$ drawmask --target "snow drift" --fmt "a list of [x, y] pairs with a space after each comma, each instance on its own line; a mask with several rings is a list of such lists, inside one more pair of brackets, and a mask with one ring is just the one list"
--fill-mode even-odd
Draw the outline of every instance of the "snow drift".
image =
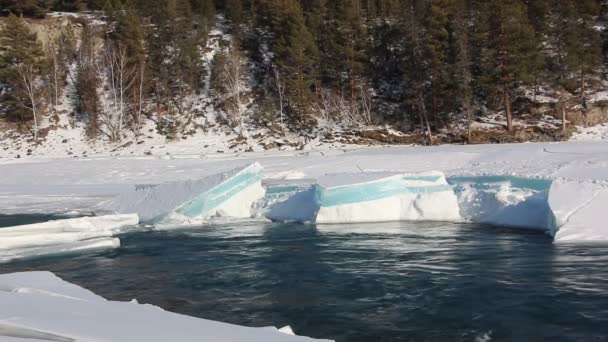
[[252, 204], [264, 196], [265, 191], [261, 184], [261, 175], [262, 167], [257, 162], [253, 164], [210, 176], [199, 180], [178, 181], [165, 183], [158, 185], [137, 186], [101, 206], [105, 209], [120, 213], [138, 213], [142, 222], [151, 223], [157, 223], [165, 221], [197, 221], [216, 216], [242, 218], [248, 218], [252, 216]]
[[139, 223], [139, 217], [133, 213], [128, 215], [114, 215], [65, 219], [33, 224], [10, 227], [0, 228], [0, 262], [8, 262], [16, 259], [27, 258], [49, 255], [79, 252], [86, 250], [110, 249], [120, 246], [120, 240], [112, 237]]
[[291, 329], [250, 328], [181, 315], [165, 311], [155, 306], [139, 304], [135, 301], [129, 302], [120, 302], [108, 301], [87, 290], [66, 282], [49, 272], [28, 272], [0, 275], [0, 340], [26, 339], [54, 341], [198, 341], [230, 342], [261, 341], [273, 342], [292, 341], [314, 341], [310, 338], [289, 335]]

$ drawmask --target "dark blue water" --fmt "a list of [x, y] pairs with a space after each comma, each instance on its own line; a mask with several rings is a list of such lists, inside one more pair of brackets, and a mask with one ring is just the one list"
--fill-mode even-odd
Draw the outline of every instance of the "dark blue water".
[[83, 286], [109, 299], [126, 301], [135, 298], [179, 313], [250, 326], [291, 325], [297, 334], [334, 339], [340, 342], [377, 341], [603, 341], [608, 339], [608, 245], [555, 245], [544, 235], [484, 226], [431, 223], [356, 225], [318, 227], [294, 224], [255, 223], [204, 227], [196, 229], [139, 233], [121, 236], [121, 249], [99, 254], [51, 258], [0, 265], [0, 273], [30, 270], [51, 270], [66, 280]]

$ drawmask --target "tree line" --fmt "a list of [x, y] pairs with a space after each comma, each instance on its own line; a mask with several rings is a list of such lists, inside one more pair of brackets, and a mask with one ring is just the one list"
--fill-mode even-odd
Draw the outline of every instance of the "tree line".
[[[154, 118], [158, 130], [175, 137], [195, 119], [192, 97], [204, 91], [214, 97], [214, 105], [226, 114], [226, 122], [242, 134], [244, 117], [249, 115], [257, 124], [295, 130], [302, 130], [328, 123], [351, 125], [395, 124], [405, 131], [423, 130], [428, 137], [463, 117], [467, 123], [489, 111], [504, 111], [507, 130], [512, 132], [516, 101], [525, 95], [533, 98], [540, 93], [549, 93], [558, 100], [557, 110], [566, 130], [566, 101], [577, 97], [581, 107], [586, 108], [586, 93], [603, 86], [605, 49], [604, 29], [600, 24], [605, 10], [600, 0], [254, 0], [25, 0], [0, 0], [4, 12], [16, 15], [9, 18], [0, 35], [0, 72], [2, 83], [9, 85], [4, 113], [13, 120], [36, 121], [36, 83], [45, 87], [42, 103], [56, 104], [58, 93], [71, 77], [74, 81], [74, 99], [78, 112], [87, 123], [91, 137], [105, 135], [112, 140], [119, 140], [123, 129], [140, 130], [143, 118]], [[84, 25], [77, 39], [67, 30], [51, 43], [41, 44], [25, 29], [19, 16], [38, 17], [51, 10], [80, 11], [85, 9], [104, 10], [108, 25], [102, 28]], [[201, 56], [219, 19], [233, 38], [228, 46], [214, 57], [210, 68], [205, 68]]]

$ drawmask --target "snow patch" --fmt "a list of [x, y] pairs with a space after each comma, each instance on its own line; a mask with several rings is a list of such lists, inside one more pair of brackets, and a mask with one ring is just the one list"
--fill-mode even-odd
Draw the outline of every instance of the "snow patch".
[[[314, 341], [310, 338], [290, 335], [291, 329], [252, 328], [223, 323], [181, 315], [165, 311], [155, 306], [139, 304], [135, 302], [123, 302], [107, 301], [80, 287], [67, 283], [49, 272], [29, 272], [0, 275], [0, 340], [18, 340], [24, 338], [33, 340], [62, 341], [197, 341], [202, 339], [217, 342], [235, 342], [258, 341], [272, 342], [295, 341]], [[2, 289], [27, 288], [32, 290], [23, 292], [2, 290]]]

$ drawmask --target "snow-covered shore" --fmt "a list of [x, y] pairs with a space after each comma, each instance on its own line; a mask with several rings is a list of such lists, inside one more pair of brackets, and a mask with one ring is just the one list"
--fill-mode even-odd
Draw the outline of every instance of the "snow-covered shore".
[[266, 342], [299, 341], [314, 341], [310, 338], [290, 335], [290, 329], [260, 328], [252, 328], [223, 323], [181, 315], [165, 311], [159, 307], [131, 302], [121, 302], [109, 301], [79, 286], [65, 282], [50, 272], [25, 272], [0, 275], [0, 341], [60, 341], [64, 342], [77, 341], [202, 341], [229, 342], [262, 341]]
[[[602, 224], [608, 217], [606, 211], [593, 209], [608, 205], [605, 201], [608, 191], [608, 142], [563, 143], [458, 146], [452, 145], [433, 147], [396, 147], [392, 146], [346, 150], [339, 149], [283, 152], [258, 152], [235, 154], [184, 155], [177, 158], [157, 157], [53, 159], [4, 160], [0, 165], [0, 207], [4, 214], [52, 212], [58, 213], [75, 212], [83, 214], [100, 211], [99, 203], [111, 198], [138, 184], [150, 185], [182, 180], [199, 179], [256, 162], [263, 166], [262, 176], [264, 183], [288, 185], [315, 182], [324, 175], [334, 173], [361, 174], [383, 172], [415, 173], [438, 171], [444, 174], [458, 194], [461, 217], [470, 221], [521, 227], [545, 225], [547, 229], [552, 223], [562, 230], [555, 235], [560, 241], [608, 240], [608, 233]], [[593, 232], [581, 235], [581, 226]]]

